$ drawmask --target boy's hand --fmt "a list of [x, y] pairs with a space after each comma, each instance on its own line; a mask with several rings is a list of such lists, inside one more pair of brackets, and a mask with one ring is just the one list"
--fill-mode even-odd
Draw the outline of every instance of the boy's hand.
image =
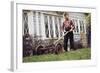
[[70, 31], [73, 31], [74, 27], [72, 25]]
[[74, 30], [72, 29], [69, 30], [70, 32]]

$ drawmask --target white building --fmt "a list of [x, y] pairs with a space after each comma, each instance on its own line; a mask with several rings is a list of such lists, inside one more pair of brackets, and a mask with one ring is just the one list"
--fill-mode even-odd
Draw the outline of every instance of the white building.
[[[49, 11], [35, 11], [29, 10], [31, 11], [27, 10], [23, 10], [23, 30], [24, 28], [23, 33], [24, 34], [27, 32], [29, 32], [30, 36], [31, 34], [33, 38], [36, 38], [44, 40], [47, 39], [57, 39], [62, 36], [64, 35], [62, 31], [61, 32], [61, 27], [63, 23], [64, 19], [63, 18], [63, 12]], [[68, 12], [69, 16], [69, 18], [73, 21], [75, 25], [74, 36], [74, 40], [77, 41], [81, 40], [83, 39], [81, 38], [86, 39], [86, 25], [85, 14], [83, 13], [77, 13], [79, 12], [75, 13], [73, 12]], [[86, 46], [86, 40], [82, 42], [85, 43]], [[85, 37], [82, 37], [83, 36]]]

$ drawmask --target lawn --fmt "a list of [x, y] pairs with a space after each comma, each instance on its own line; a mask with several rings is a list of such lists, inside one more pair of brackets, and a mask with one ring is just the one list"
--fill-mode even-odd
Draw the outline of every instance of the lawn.
[[74, 50], [76, 51], [65, 52], [57, 55], [55, 54], [50, 54], [40, 55], [36, 56], [38, 55], [34, 56], [26, 57], [23, 58], [23, 62], [38, 62], [51, 61], [56, 61], [69, 60], [78, 60], [91, 59], [91, 49], [89, 48], [81, 48], [83, 49]]

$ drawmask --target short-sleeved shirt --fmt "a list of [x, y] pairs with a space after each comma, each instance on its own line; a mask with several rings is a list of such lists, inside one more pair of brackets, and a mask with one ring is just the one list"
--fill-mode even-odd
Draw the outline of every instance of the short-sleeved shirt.
[[74, 28], [74, 25], [72, 21], [73, 20], [65, 20], [63, 23], [63, 29], [67, 31], [69, 31], [73, 26]]

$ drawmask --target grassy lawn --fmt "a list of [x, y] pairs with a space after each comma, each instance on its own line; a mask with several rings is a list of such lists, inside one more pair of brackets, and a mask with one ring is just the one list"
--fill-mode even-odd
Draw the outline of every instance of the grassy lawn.
[[75, 51], [65, 52], [57, 55], [55, 54], [48, 54], [36, 56], [26, 57], [23, 58], [23, 62], [36, 62], [49, 61], [56, 61], [69, 60], [79, 60], [90, 59], [91, 57], [91, 49], [89, 48], [81, 48], [83, 49], [79, 49]]

